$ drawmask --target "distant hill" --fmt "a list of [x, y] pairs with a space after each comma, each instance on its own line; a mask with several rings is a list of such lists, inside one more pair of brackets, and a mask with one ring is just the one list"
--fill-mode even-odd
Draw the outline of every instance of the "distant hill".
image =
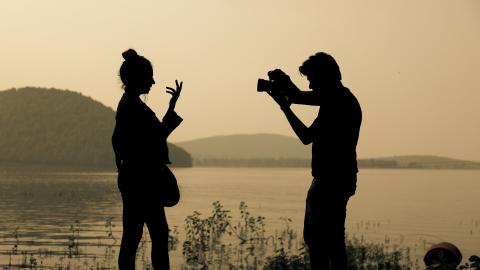
[[[252, 134], [248, 135], [235, 135], [217, 136], [194, 140], [177, 143], [191, 153], [193, 157], [195, 166], [245, 167], [309, 167], [311, 156], [311, 146], [304, 146], [298, 139], [287, 136], [271, 134]], [[467, 161], [443, 157], [424, 155], [411, 155], [407, 156], [399, 156], [364, 159], [359, 159], [358, 162], [359, 167], [368, 168], [414, 168], [437, 169], [480, 169], [480, 162]]]
[[[111, 137], [115, 121], [115, 112], [110, 108], [82, 94], [66, 90], [27, 87], [25, 88], [0, 91], [0, 165], [13, 163], [23, 165], [29, 164], [37, 166], [74, 166], [86, 168], [102, 168], [111, 170], [115, 168], [113, 151], [111, 147]], [[187, 152], [179, 147], [169, 144], [170, 156], [173, 164], [179, 166], [191, 166], [191, 157]]]
[[363, 159], [359, 160], [359, 166], [363, 167], [384, 168], [415, 168], [438, 169], [480, 169], [480, 162], [470, 161], [437, 156], [429, 155], [408, 155], [404, 156], [397, 156], [377, 158], [367, 159]]
[[248, 135], [233, 135], [217, 136], [176, 143], [188, 151], [196, 159], [210, 159], [214, 158], [231, 159], [251, 159], [274, 158], [310, 158], [311, 148], [302, 144], [298, 139], [287, 136], [271, 134], [250, 134]]

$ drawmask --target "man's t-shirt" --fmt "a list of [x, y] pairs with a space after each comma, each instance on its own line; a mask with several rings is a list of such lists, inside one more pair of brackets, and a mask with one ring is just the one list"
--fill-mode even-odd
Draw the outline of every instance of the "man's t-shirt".
[[[340, 179], [350, 177], [354, 177], [358, 171], [356, 156], [356, 149], [362, 117], [361, 108], [355, 96], [346, 88], [340, 88], [334, 93], [329, 98], [328, 102], [324, 102], [321, 106], [317, 117], [309, 128], [313, 132], [312, 155], [312, 174], [315, 178], [326, 179], [321, 181], [341, 181]], [[345, 186], [352, 183], [330, 182], [325, 182], [324, 184], [342, 188], [352, 188]]]

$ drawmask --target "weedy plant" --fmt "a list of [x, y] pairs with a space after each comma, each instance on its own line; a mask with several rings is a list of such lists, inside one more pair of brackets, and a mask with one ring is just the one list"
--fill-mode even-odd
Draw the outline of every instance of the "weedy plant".
[[440, 261], [436, 264], [432, 266], [427, 267], [426, 270], [457, 270], [455, 269], [462, 270], [480, 270], [480, 257], [475, 255], [470, 256], [468, 261], [461, 265], [457, 267], [457, 265], [449, 263], [447, 259], [448, 258], [443, 257], [443, 254], [440, 254]]
[[464, 264], [463, 265], [459, 266], [459, 270], [473, 269], [474, 270], [480, 270], [480, 257], [475, 255], [473, 255], [469, 257], [469, 262], [467, 262]]
[[185, 227], [186, 233], [183, 245], [183, 253], [185, 260], [184, 269], [257, 269], [262, 265], [266, 250], [268, 239], [265, 235], [265, 218], [261, 216], [252, 216], [248, 210], [248, 206], [242, 201], [239, 208], [240, 216], [238, 222], [233, 222], [230, 214], [230, 210], [225, 210], [218, 200], [212, 204], [213, 208], [211, 215], [207, 217], [203, 218], [199, 212], [195, 212], [185, 219]]
[[[185, 218], [185, 227], [184, 242], [180, 241], [178, 227], [173, 227], [169, 234], [169, 251], [176, 251], [181, 244], [183, 257], [182, 270], [205, 270], [209, 269], [248, 270], [306, 270], [310, 269], [308, 252], [301, 238], [291, 227], [292, 220], [288, 218], [281, 218], [284, 224], [283, 228], [272, 235], [266, 235], [266, 217], [251, 215], [246, 202], [241, 202], [235, 220], [230, 210], [225, 209], [220, 202], [216, 201], [212, 205], [211, 215], [205, 216], [196, 211]], [[2, 265], [3, 270], [20, 269], [45, 269], [64, 270], [68, 269], [89, 270], [98, 270], [117, 269], [118, 242], [114, 234], [112, 218], [107, 218], [105, 224], [106, 242], [99, 241], [97, 248], [105, 248], [104, 253], [89, 254], [86, 249], [81, 248], [80, 233], [80, 222], [76, 220], [70, 228], [64, 251], [56, 251], [41, 249], [36, 252], [32, 250], [26, 250], [21, 241], [18, 226], [12, 233], [12, 247], [4, 253], [9, 256], [8, 265]], [[355, 270], [405, 270], [410, 269], [443, 270], [451, 269], [466, 270], [480, 270], [480, 258], [476, 256], [471, 256], [468, 262], [455, 268], [451, 266], [439, 264], [434, 268], [425, 268], [410, 260], [410, 250], [406, 248], [391, 247], [386, 244], [375, 244], [366, 242], [363, 238], [347, 237], [346, 244], [348, 259], [348, 269]], [[153, 269], [149, 255], [150, 242], [146, 231], [137, 251], [137, 269]]]
[[80, 234], [80, 230], [79, 226], [80, 224], [79, 220], [75, 220], [74, 224], [70, 225], [70, 234], [68, 238], [67, 248], [66, 252], [69, 259], [80, 254], [80, 246], [79, 242]]
[[[291, 220], [287, 218], [282, 218], [285, 225], [281, 231], [269, 236], [265, 235], [265, 218], [261, 216], [254, 216], [249, 212], [246, 204], [242, 201], [239, 207], [240, 217], [238, 221], [234, 222], [230, 211], [226, 209], [217, 201], [212, 204], [213, 208], [211, 215], [203, 218], [199, 212], [195, 212], [185, 219], [186, 237], [183, 247], [183, 254], [186, 259], [182, 269], [226, 269], [233, 270], [240, 269], [251, 270], [255, 269], [276, 270], [290, 270], [309, 269], [309, 259], [307, 250], [303, 242], [299, 239], [297, 234], [290, 226]], [[387, 251], [384, 245], [367, 243], [361, 240], [354, 238], [346, 241], [348, 257], [348, 269], [357, 270], [377, 269], [396, 270], [412, 269], [415, 265], [410, 261], [409, 249]]]

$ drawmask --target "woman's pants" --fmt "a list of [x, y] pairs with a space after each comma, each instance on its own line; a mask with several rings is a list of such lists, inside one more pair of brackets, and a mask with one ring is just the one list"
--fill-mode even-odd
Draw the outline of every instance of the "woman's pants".
[[136, 252], [143, 233], [144, 222], [146, 224], [151, 238], [152, 244], [151, 255], [153, 268], [156, 270], [169, 270], [168, 243], [168, 227], [163, 206], [154, 200], [154, 195], [148, 194], [148, 189], [143, 189], [138, 187], [138, 182], [135, 187], [125, 183], [120, 180], [135, 180], [133, 179], [123, 179], [119, 174], [119, 187], [122, 195], [123, 207], [123, 232], [118, 262], [119, 264], [119, 270], [135, 270], [135, 264]]

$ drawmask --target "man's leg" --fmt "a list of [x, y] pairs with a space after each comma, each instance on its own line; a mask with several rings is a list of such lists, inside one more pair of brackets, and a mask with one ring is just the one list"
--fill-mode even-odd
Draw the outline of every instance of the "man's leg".
[[349, 197], [349, 195], [331, 190], [321, 185], [320, 180], [313, 180], [307, 196], [306, 209], [304, 227], [304, 238], [309, 250], [311, 265], [312, 270], [321, 269], [327, 269], [342, 270], [346, 269], [347, 263], [347, 259], [345, 245], [345, 229], [346, 207]]
[[310, 259], [310, 269], [313, 270], [321, 270], [325, 269], [326, 270], [330, 269], [330, 263], [328, 253], [328, 249], [324, 246], [320, 245], [316, 246], [314, 245], [310, 245], [312, 246], [308, 246], [308, 250]]
[[331, 270], [347, 270], [347, 259], [345, 243], [345, 229], [346, 207], [349, 197], [342, 194], [338, 194], [331, 198], [331, 211], [329, 215], [330, 220], [329, 225], [329, 240], [330, 254]]
[[307, 244], [310, 260], [310, 265], [312, 270], [317, 270], [330, 269], [329, 249], [325, 235], [328, 235], [327, 229], [322, 225], [325, 225], [325, 220], [322, 220], [323, 209], [321, 202], [320, 186], [318, 185], [317, 180], [313, 180], [307, 195], [305, 216], [304, 223], [304, 239], [306, 246]]

